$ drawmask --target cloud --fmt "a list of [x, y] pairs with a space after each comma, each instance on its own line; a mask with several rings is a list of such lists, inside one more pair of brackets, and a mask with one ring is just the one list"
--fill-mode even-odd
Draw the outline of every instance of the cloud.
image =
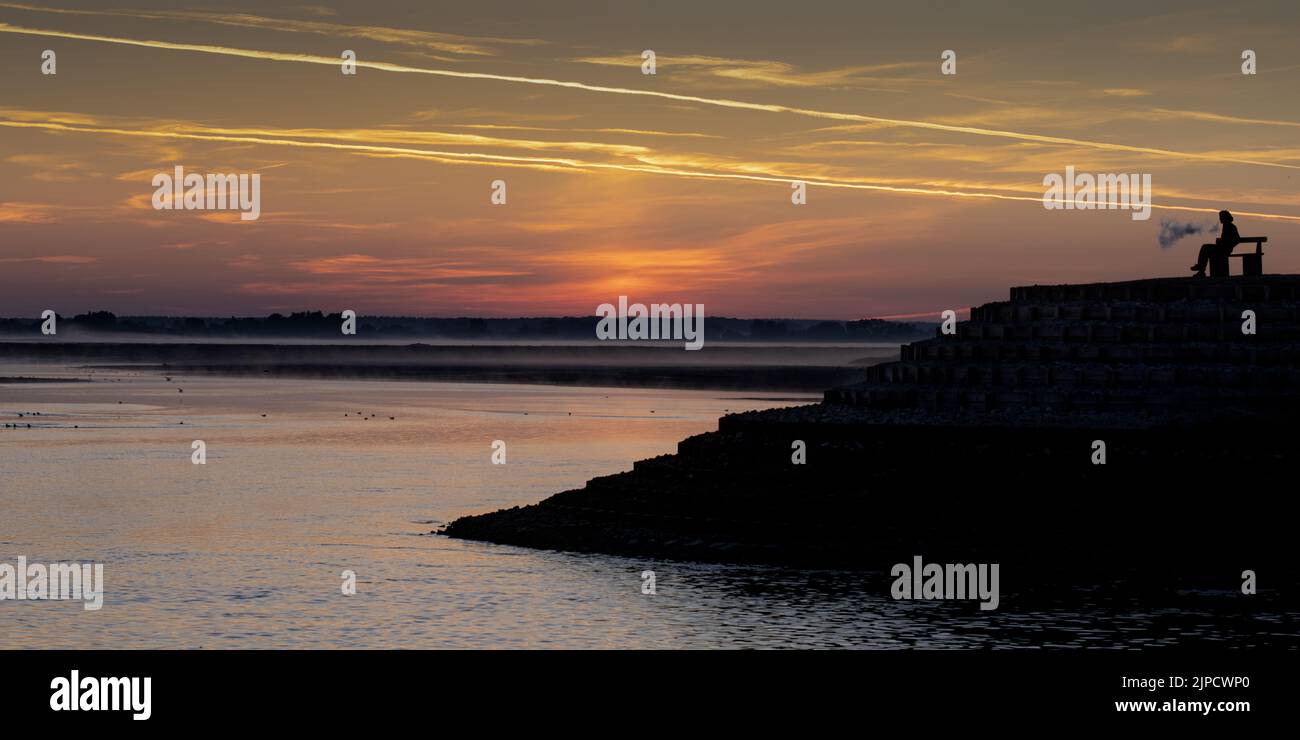
[[[582, 160], [566, 157], [541, 157], [473, 152], [457, 152], [349, 142], [307, 141], [289, 138], [186, 132], [169, 122], [162, 130], [139, 130], [104, 127], [76, 127], [59, 124], [0, 120], [0, 127], [23, 128], [121, 136], [256, 144], [287, 147], [331, 149], [373, 156], [420, 159], [453, 164], [487, 164], [557, 171], [616, 172], [651, 174], [674, 177], [743, 181], [787, 185], [797, 180], [815, 187], [837, 188], [952, 198], [1015, 201], [1041, 203], [1041, 196], [1026, 196], [919, 186], [900, 186], [820, 176], [810, 177], [797, 173], [765, 171], [763, 164], [741, 163], [726, 171], [691, 169], [711, 161], [707, 157], [638, 155], [638, 160], [649, 164], [631, 164]], [[1215, 212], [1215, 209], [1171, 204], [1151, 204], [1156, 209], [1196, 212]], [[1300, 221], [1300, 216], [1241, 211], [1241, 214], [1267, 218]], [[258, 222], [240, 222], [252, 226]]]
[[[547, 43], [541, 39], [479, 38], [445, 33], [378, 26], [358, 25], [323, 21], [265, 17], [248, 13], [220, 13], [186, 10], [84, 10], [48, 8], [12, 3], [0, 3], [0, 8], [68, 15], [130, 18], [148, 20], [198, 22], [226, 26], [340, 37], [362, 38], [381, 43], [414, 47], [449, 54], [474, 57], [495, 56], [498, 52], [492, 47], [510, 45], [541, 45]], [[318, 16], [325, 14], [313, 6], [302, 6]]]
[[568, 127], [564, 128], [499, 124], [446, 124], [450, 127], [489, 130], [510, 130], [565, 133], [587, 133], [624, 134], [638, 136], [715, 139], [723, 138], [717, 135], [692, 132], [678, 132], [623, 128], [596, 128]]
[[380, 282], [398, 282], [479, 278], [490, 277], [514, 277], [530, 274], [522, 271], [475, 267], [466, 262], [418, 258], [384, 258], [356, 253], [329, 257], [294, 261], [289, 264], [300, 271], [319, 276], [345, 276], [349, 278]]
[[[762, 86], [824, 88], [861, 87], [869, 83], [898, 84], [921, 81], [902, 77], [876, 77], [872, 73], [892, 72], [923, 69], [926, 65], [919, 62], [909, 62], [852, 66], [819, 71], [803, 71], [788, 63], [779, 61], [736, 59], [697, 55], [656, 55], [656, 66], [672, 72], [675, 80], [690, 83], [705, 81], [717, 84], [751, 87]], [[576, 63], [637, 69], [642, 65], [641, 55], [637, 54], [581, 57], [571, 60]]]
[[33, 262], [53, 264], [76, 265], [91, 264], [99, 262], [99, 258], [87, 256], [73, 255], [50, 255], [46, 256], [25, 257], [17, 258], [0, 258], [0, 262], [9, 263]]
[[1139, 42], [1138, 46], [1145, 50], [1165, 54], [1208, 54], [1217, 52], [1219, 39], [1218, 35], [1208, 33], [1189, 33], [1158, 39]]
[[47, 204], [24, 202], [0, 201], [0, 224], [8, 223], [35, 224], [53, 222], [57, 220], [55, 213], [58, 207]]
[[1243, 117], [1226, 115], [1209, 112], [1185, 110], [1174, 110], [1162, 108], [1153, 108], [1149, 111], [1170, 118], [1180, 118], [1222, 123], [1252, 125], [1286, 127], [1300, 127], [1300, 122], [1270, 119], [1247, 118]]
[[[978, 136], [1005, 138], [1039, 143], [1071, 146], [1182, 159], [1192, 159], [1300, 170], [1300, 165], [1270, 161], [1244, 159], [1116, 143], [931, 122], [836, 112], [779, 104], [747, 102], [726, 98], [714, 98], [652, 90], [596, 85], [573, 81], [409, 66], [383, 62], [357, 60], [357, 67], [384, 71], [466, 79], [488, 80], [578, 90], [608, 94], [649, 97], [725, 108], [787, 114], [834, 120], [860, 122]], [[305, 63], [338, 66], [338, 58], [307, 54], [279, 52], [210, 45], [134, 39], [21, 27], [0, 22], [0, 32], [81, 40], [178, 51], [186, 51], [274, 61]]]
[[41, 154], [17, 154], [5, 158], [5, 162], [33, 170], [30, 179], [45, 182], [72, 182], [100, 175], [84, 164], [62, 156]]

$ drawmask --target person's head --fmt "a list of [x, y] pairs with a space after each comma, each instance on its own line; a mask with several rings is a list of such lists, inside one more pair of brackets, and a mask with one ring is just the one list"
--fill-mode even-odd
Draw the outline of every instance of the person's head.
[[1221, 210], [1219, 213], [1219, 221], [1224, 224], [1231, 223], [1233, 220], [1233, 216], [1229, 211], [1225, 210]]

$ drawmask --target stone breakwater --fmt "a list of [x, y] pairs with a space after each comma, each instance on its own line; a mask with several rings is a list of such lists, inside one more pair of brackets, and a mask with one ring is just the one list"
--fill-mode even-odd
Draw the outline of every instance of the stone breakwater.
[[[679, 442], [677, 453], [637, 462], [631, 471], [597, 479], [536, 504], [455, 520], [442, 533], [455, 537], [533, 547], [674, 559], [882, 569], [922, 552], [929, 560], [1003, 562], [1009, 572], [1033, 570], [1041, 584], [1080, 578], [1175, 586], [1205, 582], [1231, 588], [1245, 568], [1270, 568], [1294, 582], [1289, 493], [1298, 458], [1293, 424], [1300, 402], [1300, 275], [1216, 279], [1165, 279], [1112, 283], [1012, 288], [1010, 300], [976, 307], [955, 332], [904, 346], [900, 360], [867, 368], [861, 382], [827, 391], [821, 404], [725, 416], [717, 430]], [[1255, 315], [1255, 334], [1242, 334], [1244, 311]], [[806, 445], [806, 463], [791, 462], [796, 442]], [[1097, 442], [1104, 443], [1105, 463], [1097, 464]]]

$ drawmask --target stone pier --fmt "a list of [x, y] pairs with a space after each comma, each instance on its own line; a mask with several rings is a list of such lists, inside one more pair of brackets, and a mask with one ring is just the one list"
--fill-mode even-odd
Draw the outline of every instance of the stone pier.
[[[899, 360], [866, 368], [862, 382], [826, 391], [823, 403], [722, 417], [718, 431], [683, 439], [676, 454], [638, 462], [630, 472], [604, 477], [536, 504], [457, 520], [444, 531], [450, 536], [537, 547], [663, 558], [877, 569], [920, 555], [935, 561], [1004, 563], [1004, 572], [1030, 574], [1037, 585], [1089, 581], [1178, 587], [1191, 583], [1232, 587], [1242, 570], [1263, 563], [1294, 582], [1290, 501], [1297, 460], [1296, 412], [1300, 409], [1300, 277], [1290, 275], [1016, 287], [1008, 300], [977, 306], [955, 332], [903, 346]], [[1242, 332], [1245, 311], [1254, 312], [1254, 334]], [[792, 462], [792, 449], [802, 443], [807, 462]]]

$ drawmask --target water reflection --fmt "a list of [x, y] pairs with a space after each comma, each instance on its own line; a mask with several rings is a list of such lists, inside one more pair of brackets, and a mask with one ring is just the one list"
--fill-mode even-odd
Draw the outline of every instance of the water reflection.
[[[186, 392], [149, 373], [121, 372], [89, 384], [0, 386], [0, 416], [40, 411], [32, 430], [0, 430], [0, 560], [104, 562], [106, 602], [98, 613], [67, 602], [4, 602], [0, 648], [553, 647], [705, 648], [722, 647], [972, 648], [1101, 647], [1202, 643], [1297, 645], [1296, 614], [1258, 600], [1249, 612], [1219, 594], [1191, 594], [1159, 610], [1087, 591], [1028, 602], [1006, 593], [997, 612], [979, 612], [974, 603], [896, 602], [887, 598], [888, 582], [854, 573], [693, 564], [547, 552], [452, 540], [426, 533], [462, 514], [530, 503], [598, 476], [628, 469], [634, 460], [674, 451], [677, 440], [713, 428], [721, 411], [789, 405], [788, 397], [708, 392], [418, 383], [178, 378]], [[490, 465], [491, 441], [508, 444], [508, 465]], [[192, 440], [207, 442], [208, 464], [190, 464]], [[344, 570], [357, 573], [357, 594], [340, 593]], [[641, 594], [643, 570], [656, 572], [656, 594]], [[49, 368], [6, 369], [6, 375], [34, 375]]]

